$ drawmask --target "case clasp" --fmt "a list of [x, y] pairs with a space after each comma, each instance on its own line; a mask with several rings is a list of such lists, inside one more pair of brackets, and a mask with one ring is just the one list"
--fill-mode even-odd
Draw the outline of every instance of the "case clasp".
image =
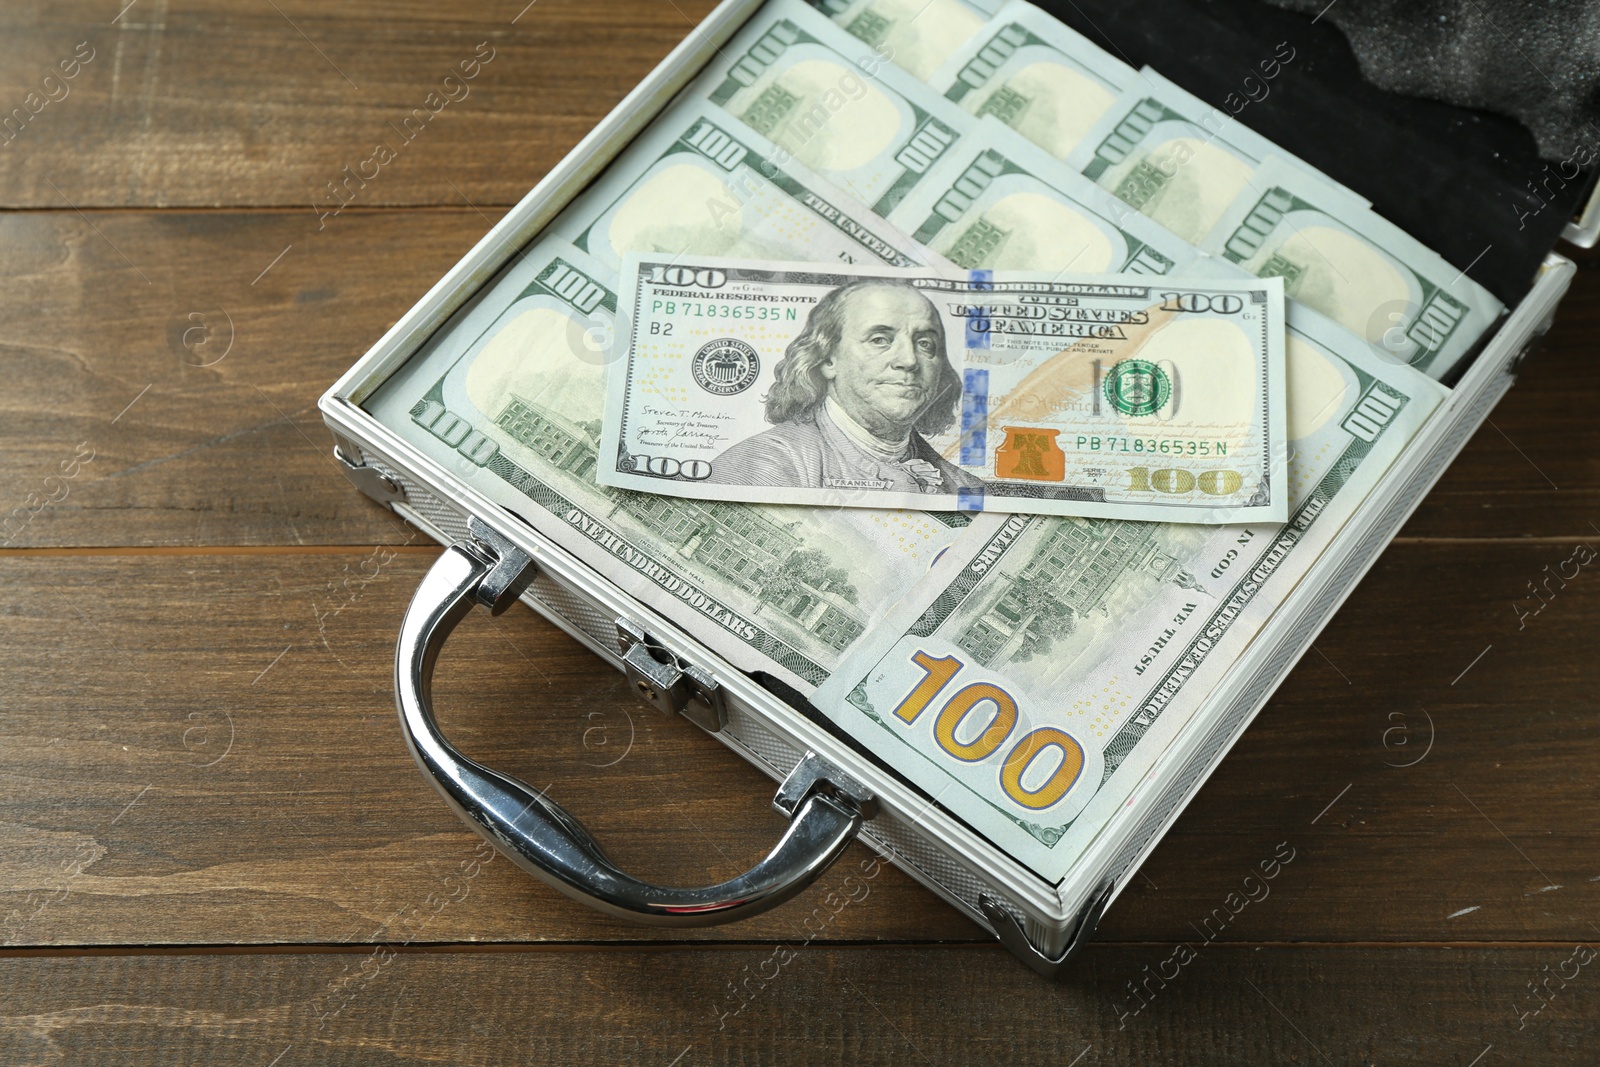
[[333, 455], [345, 475], [361, 492], [380, 504], [388, 505], [406, 500], [404, 491], [394, 480], [375, 467], [352, 461], [346, 451], [343, 442], [333, 448]]
[[649, 639], [644, 630], [628, 620], [619, 618], [615, 620], [625, 674], [642, 699], [668, 715], [680, 713], [709, 732], [719, 732], [727, 723], [725, 696], [720, 686], [709, 673], [685, 661]]

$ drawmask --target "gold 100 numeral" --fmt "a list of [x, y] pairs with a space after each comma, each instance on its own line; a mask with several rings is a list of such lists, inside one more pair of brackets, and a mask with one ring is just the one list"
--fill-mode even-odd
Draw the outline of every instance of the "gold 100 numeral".
[[1191, 471], [1180, 468], [1161, 468], [1153, 471], [1147, 467], [1140, 466], [1127, 469], [1130, 479], [1129, 491], [1156, 491], [1169, 494], [1186, 494], [1197, 488], [1211, 496], [1228, 496], [1236, 493], [1243, 487], [1243, 476], [1238, 471], [1223, 469], [1206, 470], [1197, 476]]
[[[1047, 808], [1059, 801], [1074, 786], [1084, 766], [1083, 748], [1069, 733], [1053, 727], [1039, 727], [1015, 742], [1003, 758], [1000, 775], [1003, 792], [1014, 802], [1033, 811]], [[943, 751], [961, 762], [976, 763], [992, 757], [1014, 732], [1018, 719], [1018, 703], [1004, 688], [989, 682], [974, 682], [959, 689], [945, 701], [934, 722], [934, 740]], [[956, 656], [936, 657], [922, 649], [913, 654], [910, 661], [924, 672], [924, 676], [893, 711], [902, 722], [913, 724], [962, 670], [965, 664]], [[1027, 790], [1022, 781], [1034, 762], [1052, 748], [1061, 751], [1060, 764], [1037, 789]], [[993, 704], [994, 711], [987, 727], [971, 742], [962, 743], [956, 735], [964, 722], [981, 704]]]

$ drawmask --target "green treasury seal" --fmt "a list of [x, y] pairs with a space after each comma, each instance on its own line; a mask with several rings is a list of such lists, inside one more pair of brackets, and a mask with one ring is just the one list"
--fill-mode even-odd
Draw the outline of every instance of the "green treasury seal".
[[1115, 364], [1107, 375], [1104, 385], [1105, 396], [1114, 409], [1125, 416], [1140, 417], [1154, 414], [1166, 405], [1171, 395], [1171, 383], [1167, 374], [1155, 363], [1138, 359], [1125, 359]]

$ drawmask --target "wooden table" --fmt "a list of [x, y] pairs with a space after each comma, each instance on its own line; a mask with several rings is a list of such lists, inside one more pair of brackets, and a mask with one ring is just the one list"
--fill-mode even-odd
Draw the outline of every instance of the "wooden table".
[[[317, 396], [711, 8], [710, 0], [323, 3], [136, 0], [34, 0], [0, 10], [0, 113], [21, 105], [63, 58], [90, 56], [0, 152], [0, 763], [0, 1061], [6, 1064], [833, 1063], [1594, 1064], [1600, 1027], [1600, 834], [1596, 798], [1597, 565], [1531, 591], [1600, 537], [1599, 258], [1588, 256], [1543, 350], [1115, 905], [1073, 974], [1053, 985], [1034, 977], [953, 910], [859, 847], [800, 900], [745, 925], [687, 932], [648, 931], [595, 916], [490, 856], [438, 801], [411, 764], [393, 721], [389, 658], [400, 611], [437, 549], [341, 479], [314, 404]], [[645, 710], [612, 672], [554, 628], [520, 609], [494, 621], [478, 612], [444, 654], [438, 692], [447, 730], [469, 752], [570, 802], [624, 864], [660, 881], [713, 882], [749, 864], [775, 837], [770, 782], [687, 724]], [[397, 129], [460, 62], [493, 55], [411, 141]], [[329, 190], [383, 141], [399, 148], [336, 214]], [[1245, 877], [1277, 856], [1279, 874], [1250, 900]]]

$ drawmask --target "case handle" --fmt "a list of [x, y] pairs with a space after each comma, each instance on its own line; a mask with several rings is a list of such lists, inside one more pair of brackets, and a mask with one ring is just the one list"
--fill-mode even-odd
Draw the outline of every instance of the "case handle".
[[773, 806], [793, 820], [770, 854], [745, 873], [720, 884], [694, 889], [665, 888], [640, 881], [619, 870], [583, 826], [561, 806], [518, 780], [477, 763], [457, 751], [439, 731], [431, 706], [431, 681], [438, 653], [453, 629], [479, 602], [498, 615], [520, 596], [536, 574], [532, 557], [473, 517], [470, 540], [455, 543], [429, 569], [404, 616], [397, 645], [395, 687], [399, 715], [407, 746], [424, 774], [459, 817], [520, 866], [568, 896], [607, 914], [654, 925], [695, 926], [735, 921], [768, 910], [798, 894], [834, 862], [873, 812], [872, 799], [860, 786], [810, 752], [783, 785]]

